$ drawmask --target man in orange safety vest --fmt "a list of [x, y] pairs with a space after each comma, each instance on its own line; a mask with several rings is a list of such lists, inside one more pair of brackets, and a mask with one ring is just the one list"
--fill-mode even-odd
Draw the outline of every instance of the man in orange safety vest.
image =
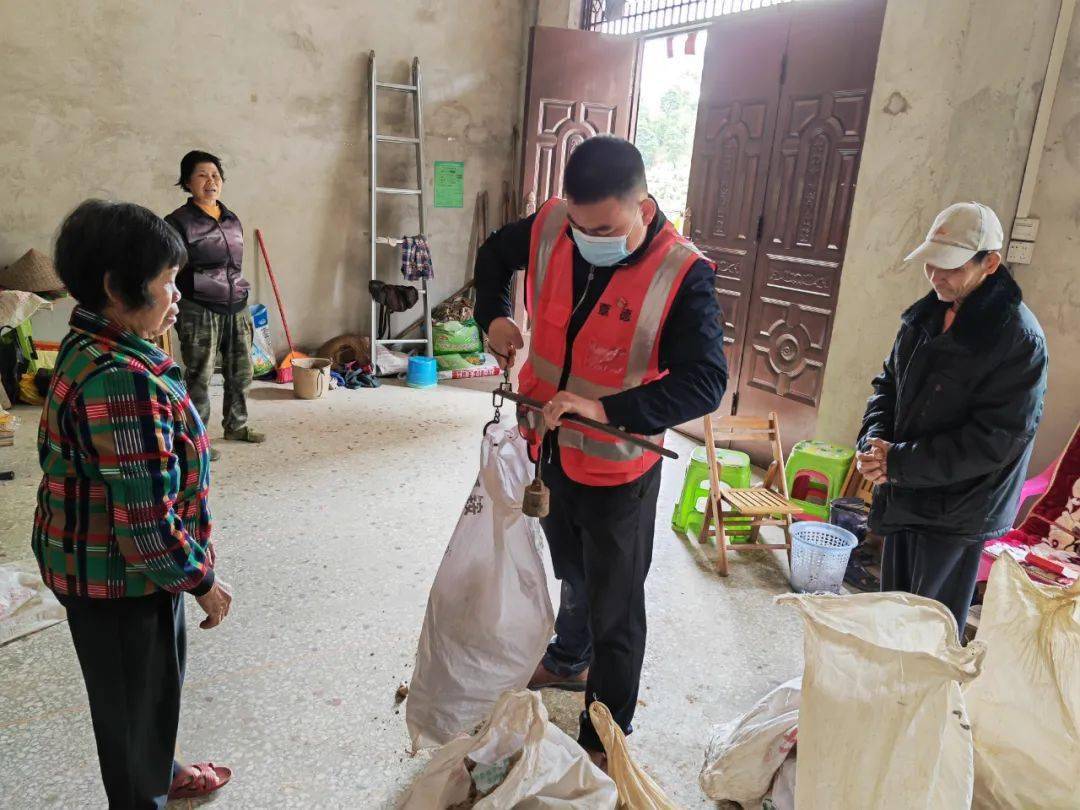
[[[568, 158], [564, 176], [565, 198], [548, 199], [536, 214], [498, 230], [479, 249], [475, 271], [477, 293], [476, 316], [492, 351], [512, 366], [524, 344], [522, 332], [510, 315], [513, 272], [526, 266], [525, 301], [532, 328], [529, 350], [520, 369], [519, 392], [547, 403], [542, 413], [520, 411], [519, 424], [552, 495], [550, 513], [542, 522], [562, 590], [555, 635], [529, 686], [586, 690], [586, 701], [603, 700], [625, 733], [631, 733], [646, 640], [645, 580], [650, 566], [661, 465], [658, 455], [604, 433], [561, 426], [563, 416], [575, 413], [662, 442], [665, 430], [717, 410], [727, 383], [721, 314], [715, 294], [715, 266], [673, 228], [648, 192], [642, 156], [631, 143], [609, 135], [584, 140]], [[580, 721], [579, 742], [601, 765], [603, 748], [585, 712]]]

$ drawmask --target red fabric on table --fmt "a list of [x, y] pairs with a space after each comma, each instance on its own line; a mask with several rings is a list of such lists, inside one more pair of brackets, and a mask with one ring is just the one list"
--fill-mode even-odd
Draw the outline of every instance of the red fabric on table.
[[[1044, 542], [1056, 548], [1068, 548], [1074, 553], [1080, 553], [1080, 542], [1066, 531], [1052, 529], [1055, 521], [1067, 526], [1073, 525], [1070, 515], [1080, 515], [1080, 492], [1074, 494], [1080, 474], [1080, 426], [1078, 426], [1054, 469], [1049, 486], [1036, 502], [1023, 522], [999, 541], [1016, 546], [1028, 546]], [[987, 578], [993, 558], [984, 553], [978, 577], [979, 582]]]

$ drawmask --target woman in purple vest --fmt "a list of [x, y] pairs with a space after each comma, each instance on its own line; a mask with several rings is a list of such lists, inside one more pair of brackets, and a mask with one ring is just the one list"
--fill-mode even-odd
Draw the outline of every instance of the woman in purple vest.
[[[219, 200], [225, 174], [219, 157], [207, 152], [191, 151], [183, 157], [177, 184], [191, 195], [186, 203], [164, 218], [178, 231], [184, 242], [189, 259], [176, 280], [182, 296], [177, 326], [187, 388], [203, 422], [208, 425], [210, 417], [209, 386], [219, 354], [224, 381], [223, 423], [225, 440], [262, 443], [266, 436], [248, 426], [246, 394], [253, 377], [251, 353], [253, 326], [247, 303], [250, 285], [242, 275], [244, 236], [240, 219]], [[211, 460], [220, 456], [212, 447]]]

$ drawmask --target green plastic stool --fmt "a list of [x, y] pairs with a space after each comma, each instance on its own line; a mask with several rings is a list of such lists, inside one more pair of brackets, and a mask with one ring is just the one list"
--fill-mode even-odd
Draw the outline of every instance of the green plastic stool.
[[[699, 538], [703, 526], [708, 503], [710, 483], [708, 477], [699, 484], [699, 494], [693, 512], [687, 517], [685, 533], [690, 537]], [[729, 543], [749, 543], [751, 527], [751, 518], [730, 517], [725, 519], [725, 533]], [[723, 480], [721, 486], [728, 486]]]
[[[698, 501], [709, 492], [709, 468], [705, 446], [694, 448], [685, 476], [681, 495], [675, 506], [672, 518], [672, 527], [675, 531], [692, 534], [691, 519], [695, 520], [699, 532], [703, 521], [704, 507], [698, 512]], [[750, 486], [751, 480], [750, 458], [747, 453], [727, 449], [717, 448], [716, 457], [721, 465], [721, 481], [734, 488], [745, 488]]]
[[854, 456], [854, 449], [815, 440], [798, 441], [792, 448], [785, 467], [785, 474], [790, 497], [806, 515], [828, 522], [829, 518], [829, 506], [832, 500], [839, 496]]

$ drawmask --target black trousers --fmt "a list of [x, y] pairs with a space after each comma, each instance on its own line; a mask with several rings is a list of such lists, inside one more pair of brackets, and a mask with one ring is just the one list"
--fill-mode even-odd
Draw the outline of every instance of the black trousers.
[[945, 605], [954, 615], [958, 624], [959, 640], [963, 640], [967, 616], [974, 594], [980, 561], [985, 542], [959, 542], [951, 538], [912, 532], [901, 532], [885, 536], [882, 558], [881, 591], [903, 591], [934, 599]]
[[85, 681], [104, 786], [111, 810], [164, 809], [172, 777], [186, 650], [183, 596], [160, 592], [147, 597], [112, 599], [58, 597], [67, 609], [69, 627]]
[[[562, 581], [562, 596], [555, 635], [543, 662], [550, 669], [564, 675], [589, 668], [585, 707], [597, 699], [607, 705], [623, 732], [630, 735], [637, 701], [646, 637], [645, 581], [651, 562], [657, 499], [661, 480], [661, 464], [657, 464], [637, 481], [614, 487], [589, 487], [572, 481], [557, 467], [545, 470], [544, 477], [552, 491], [550, 514], [541, 521], [551, 552], [555, 574]], [[586, 712], [581, 716], [579, 743], [589, 751], [604, 750]]]

